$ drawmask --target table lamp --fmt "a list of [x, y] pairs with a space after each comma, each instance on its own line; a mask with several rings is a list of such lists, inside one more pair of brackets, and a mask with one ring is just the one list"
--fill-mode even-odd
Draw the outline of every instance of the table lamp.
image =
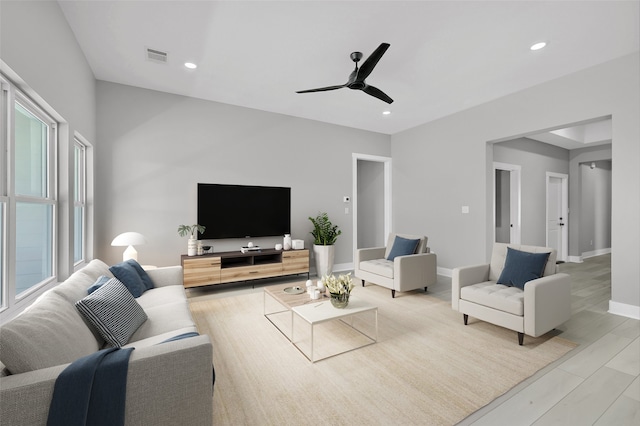
[[126, 250], [123, 253], [123, 262], [129, 259], [133, 259], [137, 261], [137, 250], [132, 246], [137, 245], [146, 244], [146, 239], [142, 234], [135, 232], [127, 232], [120, 234], [114, 238], [111, 244], [113, 246], [128, 246]]

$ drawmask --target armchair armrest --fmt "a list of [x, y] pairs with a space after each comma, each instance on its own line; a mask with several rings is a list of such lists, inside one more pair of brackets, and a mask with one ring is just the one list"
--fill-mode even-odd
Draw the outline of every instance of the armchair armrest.
[[460, 292], [461, 288], [467, 286], [483, 282], [488, 281], [490, 265], [488, 264], [480, 264], [476, 265], [454, 268], [452, 272], [452, 293], [451, 295], [452, 309], [459, 311], [459, 306], [458, 302], [460, 298]]
[[396, 289], [402, 291], [412, 290], [421, 287], [427, 287], [435, 283], [437, 279], [437, 257], [435, 253], [421, 253], [395, 257], [394, 262], [394, 280], [397, 284]]
[[558, 273], [527, 282], [524, 288], [524, 333], [533, 337], [537, 337], [549, 331], [570, 319], [571, 315], [571, 290], [570, 275], [563, 273]]
[[183, 285], [183, 279], [182, 266], [176, 266], [162, 267], [146, 271], [156, 287], [162, 287], [172, 285]]
[[374, 248], [370, 248], [358, 249], [356, 250], [354, 266], [357, 269], [359, 269], [359, 263], [363, 261], [378, 259], [384, 258], [384, 254], [386, 249], [385, 247], [378, 247]]

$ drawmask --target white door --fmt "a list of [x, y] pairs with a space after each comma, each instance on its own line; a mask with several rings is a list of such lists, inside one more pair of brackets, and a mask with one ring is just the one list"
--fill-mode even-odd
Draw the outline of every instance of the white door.
[[546, 235], [547, 246], [556, 249], [558, 254], [558, 260], [566, 261], [568, 253], [568, 233], [567, 218], [568, 210], [567, 183], [568, 179], [567, 175], [547, 173], [547, 237]]
[[521, 166], [503, 163], [494, 162], [494, 185], [493, 189], [494, 197], [494, 241], [499, 242], [516, 244], [520, 244], [521, 236], [521, 215], [520, 211], [521, 201], [521, 193], [520, 176]]

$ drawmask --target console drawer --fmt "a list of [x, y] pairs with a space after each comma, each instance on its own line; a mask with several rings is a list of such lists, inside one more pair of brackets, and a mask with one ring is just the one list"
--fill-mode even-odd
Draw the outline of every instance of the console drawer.
[[183, 283], [184, 287], [192, 287], [220, 283], [220, 264], [221, 262], [220, 257], [207, 257], [203, 258], [187, 258], [183, 259]]
[[282, 263], [264, 263], [266, 264], [261, 264], [245, 266], [237, 266], [226, 268], [222, 268], [220, 271], [220, 282], [229, 282], [247, 280], [277, 276], [281, 275], [282, 271]]

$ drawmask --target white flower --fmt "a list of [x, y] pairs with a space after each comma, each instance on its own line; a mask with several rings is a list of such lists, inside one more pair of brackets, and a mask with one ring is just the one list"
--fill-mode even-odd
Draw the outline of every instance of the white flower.
[[335, 294], [341, 294], [350, 293], [354, 286], [351, 277], [349, 273], [345, 275], [340, 275], [337, 277], [333, 275], [328, 276], [324, 276], [322, 279], [326, 287], [330, 293]]

